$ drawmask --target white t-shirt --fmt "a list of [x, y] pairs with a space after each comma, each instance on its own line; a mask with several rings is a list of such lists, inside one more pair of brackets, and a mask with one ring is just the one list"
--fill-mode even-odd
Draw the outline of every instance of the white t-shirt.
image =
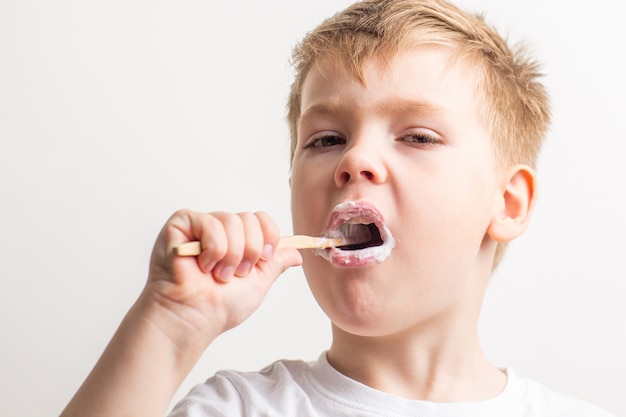
[[438, 403], [406, 399], [376, 390], [351, 379], [336, 371], [327, 361], [325, 353], [316, 361], [312, 362], [280, 360], [258, 372], [220, 371], [205, 383], [195, 386], [186, 397], [176, 405], [169, 417], [241, 416], [342, 417], [368, 416], [403, 417], [409, 416], [430, 417], [614, 417], [608, 412], [580, 400], [552, 392], [534, 381], [521, 378], [508, 368], [506, 388], [496, 397], [485, 401], [450, 403]]

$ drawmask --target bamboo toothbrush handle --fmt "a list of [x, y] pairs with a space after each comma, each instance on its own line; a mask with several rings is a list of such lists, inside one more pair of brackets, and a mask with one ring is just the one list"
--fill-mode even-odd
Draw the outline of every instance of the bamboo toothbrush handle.
[[[303, 235], [291, 236], [281, 237], [277, 248], [288, 247], [293, 247], [297, 249], [318, 248], [324, 248], [340, 246], [346, 244], [346, 241], [342, 238], [334, 238], [314, 237]], [[173, 246], [173, 253], [178, 256], [197, 256], [202, 252], [201, 241], [192, 241]]]
[[314, 237], [303, 235], [296, 235], [292, 236], [281, 237], [277, 248], [288, 247], [299, 249], [319, 248], [320, 249], [339, 246], [346, 244], [346, 240], [341, 237], [336, 238]]

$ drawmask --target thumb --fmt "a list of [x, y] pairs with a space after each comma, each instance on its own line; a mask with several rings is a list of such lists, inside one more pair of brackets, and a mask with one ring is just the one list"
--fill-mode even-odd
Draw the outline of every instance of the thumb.
[[301, 265], [303, 261], [300, 253], [297, 249], [290, 247], [285, 247], [277, 250], [274, 257], [277, 261], [280, 269], [280, 273], [282, 273], [290, 267], [299, 266]]
[[289, 268], [292, 267], [302, 265], [302, 257], [297, 249], [289, 247], [284, 247], [276, 250], [271, 259], [263, 262], [261, 266], [265, 273], [275, 279]]

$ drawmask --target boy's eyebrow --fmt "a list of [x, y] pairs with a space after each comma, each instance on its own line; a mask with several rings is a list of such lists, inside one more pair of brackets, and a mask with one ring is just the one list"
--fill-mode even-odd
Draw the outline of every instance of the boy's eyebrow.
[[[445, 107], [428, 101], [419, 101], [401, 98], [390, 98], [377, 103], [373, 107], [374, 114], [400, 114], [404, 116], [416, 114], [433, 117], [442, 117], [445, 112]], [[307, 108], [300, 116], [298, 123], [307, 118], [317, 116], [339, 116], [348, 114], [350, 110], [350, 106], [340, 100], [316, 104]]]
[[445, 107], [428, 101], [420, 101], [401, 98], [390, 98], [379, 103], [374, 107], [376, 114], [396, 114], [409, 115], [416, 114], [437, 117], [441, 117], [445, 110]]

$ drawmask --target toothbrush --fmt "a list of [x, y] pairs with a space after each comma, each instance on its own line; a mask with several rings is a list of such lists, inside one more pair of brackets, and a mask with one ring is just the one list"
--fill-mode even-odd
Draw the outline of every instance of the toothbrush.
[[[315, 237], [304, 235], [291, 236], [281, 237], [277, 248], [286, 247], [293, 247], [297, 249], [319, 248], [320, 249], [345, 245], [351, 243], [344, 237], [331, 238], [321, 237]], [[173, 253], [178, 256], [197, 256], [202, 252], [201, 241], [192, 241], [173, 246]]]

